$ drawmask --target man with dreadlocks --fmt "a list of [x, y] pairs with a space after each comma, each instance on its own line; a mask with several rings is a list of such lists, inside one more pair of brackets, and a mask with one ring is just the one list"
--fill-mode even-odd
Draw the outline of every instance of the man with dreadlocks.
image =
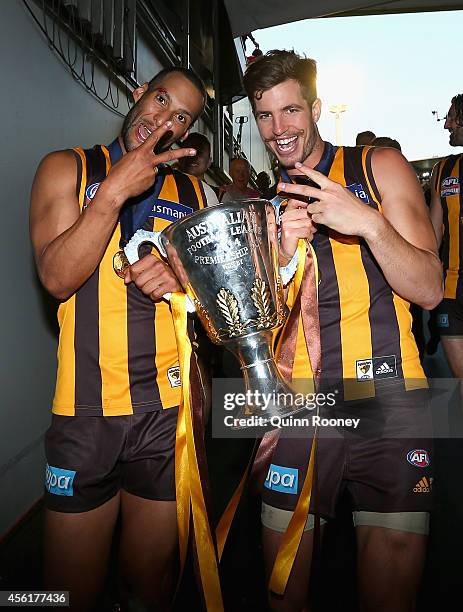
[[[437, 320], [445, 353], [454, 377], [461, 379], [463, 375], [463, 269], [461, 244], [463, 244], [463, 195], [462, 183], [463, 169], [463, 153], [447, 156], [434, 166], [431, 181], [432, 194], [431, 199], [431, 216], [434, 228], [441, 251], [445, 277], [444, 298], [437, 310]], [[452, 147], [463, 146], [463, 93], [452, 97], [451, 105], [444, 126], [450, 133], [449, 142]], [[463, 386], [460, 384], [460, 394], [463, 399]]]

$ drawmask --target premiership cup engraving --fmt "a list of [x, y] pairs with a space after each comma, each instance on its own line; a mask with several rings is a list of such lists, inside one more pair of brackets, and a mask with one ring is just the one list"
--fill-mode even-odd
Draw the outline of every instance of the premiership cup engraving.
[[[170, 264], [188, 295], [192, 299], [199, 317], [211, 340], [226, 347], [239, 359], [247, 390], [276, 395], [292, 392], [276, 367], [272, 348], [274, 335], [286, 319], [286, 309], [278, 264], [278, 247], [273, 205], [264, 200], [247, 200], [216, 205], [196, 212], [171, 225], [162, 232], [160, 239]], [[261, 408], [247, 406], [242, 410], [243, 416], [260, 415], [269, 417], [275, 415], [289, 415], [304, 410], [304, 406], [279, 406], [276, 401], [264, 412]]]

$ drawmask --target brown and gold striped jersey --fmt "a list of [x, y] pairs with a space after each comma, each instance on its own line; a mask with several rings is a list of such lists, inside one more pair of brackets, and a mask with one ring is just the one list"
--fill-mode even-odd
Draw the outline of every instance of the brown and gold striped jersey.
[[461, 183], [463, 174], [463, 154], [450, 156], [439, 162], [437, 170], [435, 188], [440, 198], [443, 211], [443, 222], [444, 228], [441, 251], [441, 257], [443, 262], [445, 283], [444, 288], [444, 298], [452, 299], [463, 298], [463, 290], [461, 273], [463, 258], [463, 191]]
[[[330, 384], [342, 384], [345, 401], [374, 397], [379, 386], [396, 382], [401, 388], [409, 389], [426, 386], [425, 377], [411, 329], [412, 322], [408, 302], [397, 295], [391, 288], [364, 240], [357, 237], [340, 234], [320, 225], [312, 243], [317, 257], [320, 277], [318, 290], [321, 343], [321, 381]], [[381, 199], [372, 174], [371, 159], [373, 147], [341, 147], [334, 151], [328, 177], [346, 187], [366, 205], [381, 211]], [[293, 373], [293, 379], [305, 379], [313, 377], [300, 319]]]
[[[60, 331], [58, 354], [58, 370], [53, 412], [62, 415], [97, 415], [108, 416], [147, 412], [179, 405], [181, 387], [177, 349], [170, 305], [163, 300], [155, 303], [132, 283], [126, 286], [113, 270], [113, 256], [120, 248], [121, 230], [118, 222], [100, 264], [92, 275], [74, 295], [60, 305], [58, 312]], [[154, 199], [150, 214], [143, 228], [160, 231], [174, 221], [205, 206], [205, 199], [201, 184], [195, 177], [164, 167], [160, 172], [163, 183], [158, 198]], [[99, 145], [90, 150], [75, 149], [78, 171], [78, 195], [81, 210], [91, 205], [91, 200], [110, 170], [111, 161], [107, 146]]]

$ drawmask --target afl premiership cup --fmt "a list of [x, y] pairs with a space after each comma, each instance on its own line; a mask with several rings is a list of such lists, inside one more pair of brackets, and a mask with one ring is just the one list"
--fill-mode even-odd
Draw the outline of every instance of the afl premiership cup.
[[244, 378], [245, 390], [257, 397], [273, 398], [266, 407], [253, 403], [243, 407], [237, 417], [263, 416], [268, 419], [274, 416], [289, 416], [307, 408], [278, 400], [284, 393], [289, 398], [293, 391], [280, 374], [274, 359], [273, 342], [276, 333], [286, 320], [287, 312], [279, 271], [278, 252], [274, 207], [268, 201], [252, 199], [215, 205], [193, 213], [170, 225], [159, 235], [159, 241], [171, 267], [194, 305], [196, 311], [212, 342], [222, 345], [233, 353], [239, 361]]

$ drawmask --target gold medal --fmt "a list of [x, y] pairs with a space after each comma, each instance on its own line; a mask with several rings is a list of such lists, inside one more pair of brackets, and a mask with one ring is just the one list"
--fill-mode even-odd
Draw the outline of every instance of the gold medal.
[[130, 264], [123, 250], [119, 250], [121, 251], [116, 252], [113, 258], [113, 268], [115, 272], [120, 278], [124, 278], [126, 269], [130, 266]]

